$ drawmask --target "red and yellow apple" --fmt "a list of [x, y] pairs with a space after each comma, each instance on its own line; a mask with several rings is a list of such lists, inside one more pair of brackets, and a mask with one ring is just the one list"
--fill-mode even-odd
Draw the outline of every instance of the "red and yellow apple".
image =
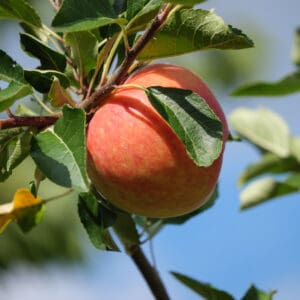
[[228, 135], [228, 129], [225, 117], [219, 103], [203, 81], [191, 71], [178, 66], [167, 64], [152, 64], [137, 71], [126, 80], [125, 84], [141, 85], [145, 87], [154, 86], [171, 87], [191, 90], [201, 96], [220, 119], [223, 127], [223, 151], [210, 167], [198, 167], [187, 154], [185, 146], [172, 129], [152, 106], [143, 90], [132, 87], [119, 89], [107, 99], [94, 115], [89, 125], [87, 133], [88, 165], [88, 172], [92, 182], [101, 194], [110, 202], [116, 206], [128, 212], [150, 217], [172, 217], [181, 215], [191, 212], [206, 203], [215, 188], [221, 168], [224, 145]]

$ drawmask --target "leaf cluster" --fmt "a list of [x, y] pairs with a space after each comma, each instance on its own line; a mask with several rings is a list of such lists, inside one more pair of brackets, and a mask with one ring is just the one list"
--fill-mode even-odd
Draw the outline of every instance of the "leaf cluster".
[[[239, 180], [239, 184], [243, 185], [249, 183], [241, 193], [241, 209], [245, 209], [275, 198], [299, 192], [300, 188], [300, 137], [292, 135], [289, 131], [288, 125], [279, 115], [265, 108], [254, 110], [243, 108], [239, 108], [232, 113], [230, 117], [230, 121], [233, 128], [240, 136], [249, 142], [258, 149], [261, 154], [261, 158], [256, 162], [250, 164], [240, 176]], [[292, 73], [275, 82], [256, 82], [247, 84], [237, 88], [232, 94], [235, 96], [260, 96], [269, 97], [282, 96], [300, 92], [300, 34], [298, 29], [295, 34], [295, 39], [292, 51], [292, 57], [296, 70]]]

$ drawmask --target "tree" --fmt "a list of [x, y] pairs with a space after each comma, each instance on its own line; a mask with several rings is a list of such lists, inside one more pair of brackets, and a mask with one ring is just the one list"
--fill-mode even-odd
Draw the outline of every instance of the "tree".
[[[129, 73], [152, 60], [205, 49], [240, 49], [254, 46], [252, 41], [241, 31], [228, 25], [215, 13], [192, 7], [204, 1], [86, 1], [65, 0], [62, 4], [58, 1], [50, 1], [57, 12], [52, 22], [52, 29], [44, 25], [35, 11], [26, 1], [11, 1], [0, 5], [0, 13], [3, 18], [18, 19], [24, 31], [21, 35], [21, 44], [24, 51], [40, 60], [40, 67], [33, 70], [24, 70], [7, 53], [0, 51], [1, 78], [10, 84], [0, 92], [0, 109], [7, 112], [8, 118], [1, 120], [1, 180], [7, 180], [14, 168], [28, 156], [32, 156], [37, 166], [36, 176], [27, 189], [17, 190], [12, 204], [2, 205], [0, 223], [2, 228], [12, 220], [17, 221], [23, 231], [28, 231], [40, 221], [44, 205], [52, 199], [40, 199], [37, 194], [44, 177], [79, 194], [79, 215], [94, 245], [99, 249], [118, 250], [110, 229], [115, 230], [128, 253], [140, 269], [157, 299], [168, 299], [167, 293], [155, 269], [150, 265], [139, 247], [141, 239], [136, 227], [150, 239], [165, 225], [184, 222], [214, 204], [216, 193], [207, 205], [189, 215], [170, 219], [153, 219], [126, 214], [111, 207], [97, 192], [90, 183], [86, 172], [85, 159], [85, 129], [97, 107], [126, 80]], [[289, 135], [283, 122], [267, 110], [254, 115], [247, 111], [237, 111], [230, 118], [237, 133], [256, 144], [264, 155], [261, 162], [249, 168], [242, 182], [267, 172], [296, 172], [282, 183], [270, 181], [261, 183], [268, 194], [256, 195], [246, 191], [246, 206], [280, 195], [298, 190], [297, 169], [299, 158], [298, 139]], [[173, 273], [175, 277], [207, 299], [233, 299], [230, 295], [181, 274]], [[23, 105], [16, 111], [10, 107], [18, 100], [28, 95], [32, 96], [42, 109], [42, 114]], [[256, 138], [244, 131], [246, 123], [248, 129], [259, 122], [263, 123], [266, 117], [274, 126], [275, 135], [263, 132], [262, 138], [255, 127], [250, 131]], [[276, 94], [290, 86], [287, 92], [294, 91], [298, 85], [296, 74], [273, 87]], [[252, 286], [243, 299], [256, 299], [257, 289]], [[170, 95], [170, 90], [159, 91], [159, 102]], [[272, 293], [259, 292], [261, 298], [272, 298]], [[174, 114], [174, 110], [167, 102], [163, 104]], [[182, 96], [181, 100], [187, 108], [189, 102]], [[271, 142], [266, 144], [266, 138], [276, 136]], [[215, 156], [208, 158], [208, 165], [213, 163]], [[265, 91], [256, 85], [255, 90]], [[180, 125], [185, 122], [178, 116]], [[242, 94], [240, 89], [235, 94]]]

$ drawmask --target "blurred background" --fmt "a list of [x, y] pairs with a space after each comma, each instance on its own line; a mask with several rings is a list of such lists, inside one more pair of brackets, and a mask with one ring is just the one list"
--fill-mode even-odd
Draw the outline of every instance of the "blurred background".
[[[239, 189], [236, 184], [239, 175], [246, 166], [259, 158], [259, 154], [249, 144], [232, 142], [227, 144], [219, 188], [220, 197], [213, 208], [182, 226], [166, 226], [155, 238], [153, 242], [155, 261], [172, 299], [200, 299], [194, 293], [185, 288], [170, 275], [168, 271], [177, 271], [225, 290], [240, 299], [251, 283], [264, 290], [277, 289], [275, 300], [299, 300], [300, 290], [300, 243], [299, 239], [300, 217], [299, 195], [280, 198], [244, 212], [239, 211]], [[36, 300], [100, 299], [121, 299], [142, 300], [152, 299], [152, 295], [130, 259], [124, 253], [111, 253], [98, 251], [91, 246], [77, 215], [77, 200], [74, 194], [49, 204], [41, 224], [25, 235], [12, 223], [0, 237], [0, 299], [7, 300], [27, 299]], [[256, 48], [239, 51], [217, 51], [201, 52], [168, 60], [185, 66], [200, 74], [215, 93], [227, 115], [237, 107], [267, 107], [281, 114], [288, 124], [293, 134], [300, 135], [299, 113], [300, 109], [299, 94], [278, 98], [233, 98], [227, 95], [240, 84], [254, 80], [276, 80], [294, 70], [290, 57], [294, 32], [299, 23], [300, 4], [298, 0], [275, 1], [269, 0], [261, 1], [211, 0], [200, 6], [209, 9], [213, 8], [228, 23], [243, 30], [256, 44]], [[37, 67], [37, 61], [26, 56], [19, 47], [19, 28], [16, 22], [0, 21], [0, 47], [25, 68]], [[10, 201], [17, 187], [25, 187], [33, 176], [32, 162], [28, 159], [17, 168], [11, 178], [0, 185], [0, 203]], [[31, 1], [48, 24], [53, 14], [48, 1]], [[62, 193], [63, 189], [45, 181], [41, 186], [41, 197], [48, 197]], [[143, 247], [149, 256], [151, 247], [147, 244]]]

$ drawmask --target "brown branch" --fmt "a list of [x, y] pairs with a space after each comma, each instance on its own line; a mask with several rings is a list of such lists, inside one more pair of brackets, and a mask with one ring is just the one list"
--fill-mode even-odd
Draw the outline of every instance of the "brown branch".
[[47, 116], [27, 117], [22, 117], [16, 116], [12, 118], [0, 120], [0, 130], [3, 129], [13, 128], [20, 127], [33, 127], [40, 128], [47, 127], [52, 125], [58, 120], [59, 116], [60, 115], [57, 115], [53, 116]]
[[144, 254], [142, 250], [139, 246], [134, 246], [128, 251], [127, 251], [130, 256], [141, 273], [146, 281], [154, 296], [156, 300], [168, 300], [170, 299], [165, 288], [159, 275], [156, 269], [153, 267], [151, 265]]
[[166, 20], [171, 10], [172, 6], [168, 4], [165, 4], [150, 25], [139, 39], [132, 48], [130, 48], [122, 63], [118, 69], [105, 85], [98, 87], [92, 95], [79, 104], [79, 107], [89, 111], [96, 107], [114, 90], [114, 86], [122, 84], [126, 78], [129, 69], [139, 54], [146, 45], [153, 37], [159, 30]]

